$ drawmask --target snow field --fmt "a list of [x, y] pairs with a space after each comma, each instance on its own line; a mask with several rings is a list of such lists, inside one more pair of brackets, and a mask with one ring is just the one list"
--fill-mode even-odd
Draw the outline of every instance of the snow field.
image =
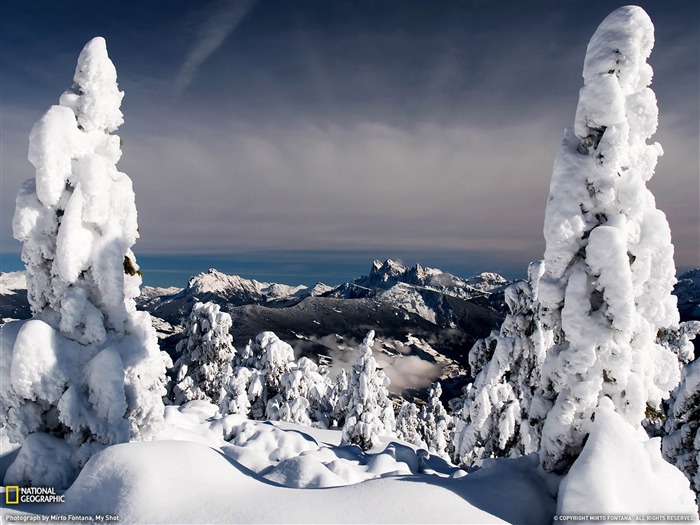
[[[117, 514], [123, 523], [502, 523], [506, 521], [525, 523], [550, 523], [555, 504], [536, 472], [536, 460], [532, 458], [496, 462], [478, 473], [468, 475], [445, 461], [398, 441], [386, 439], [367, 453], [355, 446], [339, 446], [342, 432], [309, 428], [293, 424], [250, 421], [240, 416], [218, 416], [216, 406], [202, 401], [193, 401], [180, 407], [166, 407], [165, 426], [155, 441], [111, 446], [92, 458], [66, 494], [66, 503], [59, 507], [41, 506], [41, 513]], [[504, 496], [510, 504], [503, 506]]]

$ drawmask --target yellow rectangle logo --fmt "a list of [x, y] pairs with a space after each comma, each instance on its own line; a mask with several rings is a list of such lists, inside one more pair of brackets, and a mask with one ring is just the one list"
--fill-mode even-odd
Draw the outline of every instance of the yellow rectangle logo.
[[[19, 486], [5, 486], [5, 496], [6, 504], [10, 505], [11, 504], [19, 504], [20, 494], [20, 490]], [[11, 498], [10, 494], [14, 490], [14, 498]]]

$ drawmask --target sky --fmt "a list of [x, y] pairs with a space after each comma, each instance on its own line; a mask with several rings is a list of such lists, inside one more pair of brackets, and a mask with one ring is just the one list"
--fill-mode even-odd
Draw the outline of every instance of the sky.
[[[253, 278], [311, 283], [324, 266], [328, 281], [341, 280], [340, 271], [368, 270], [372, 259], [390, 258], [436, 266], [461, 275], [485, 271], [524, 276], [529, 261], [540, 259], [544, 251], [542, 228], [552, 166], [564, 129], [573, 125], [586, 45], [599, 23], [623, 2], [597, 0], [527, 1], [296, 1], [292, 0], [164, 1], [2, 0], [0, 8], [0, 271], [18, 269], [20, 245], [10, 233], [15, 196], [22, 181], [35, 175], [26, 157], [30, 128], [71, 84], [77, 56], [85, 43], [94, 36], [104, 36], [124, 93], [123, 155], [118, 167], [134, 181], [141, 237], [133, 249], [159, 277], [158, 284], [182, 278], [183, 272], [206, 270], [212, 262], [226, 260], [232, 272], [241, 267]], [[661, 119], [656, 137], [665, 152], [649, 185], [671, 226], [679, 270], [700, 266], [700, 1], [657, 0], [638, 3], [649, 13], [656, 27], [656, 46], [650, 59]], [[187, 270], [167, 266], [188, 260]]]

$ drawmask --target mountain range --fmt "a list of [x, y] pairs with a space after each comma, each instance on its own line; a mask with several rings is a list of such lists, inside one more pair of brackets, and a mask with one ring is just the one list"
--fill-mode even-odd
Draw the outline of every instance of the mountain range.
[[[380, 361], [404, 395], [418, 393], [433, 380], [439, 378], [443, 383], [446, 399], [459, 394], [459, 390], [468, 380], [467, 354], [474, 342], [499, 327], [505, 314], [504, 289], [513, 282], [495, 273], [484, 273], [468, 278], [461, 278], [440, 270], [416, 265], [409, 267], [390, 259], [385, 261], [374, 261], [368, 274], [334, 287], [319, 283], [311, 287], [261, 282], [223, 273], [213, 269], [192, 277], [185, 288], [159, 288], [144, 286], [137, 302], [139, 308], [150, 312], [163, 349], [175, 356], [175, 346], [181, 335], [185, 319], [196, 302], [213, 301], [232, 316], [234, 344], [241, 348], [259, 332], [269, 330], [293, 346], [297, 357], [307, 356], [332, 368], [346, 367], [355, 361], [357, 344], [371, 328], [377, 335], [376, 352], [383, 357]], [[0, 274], [0, 317], [20, 319], [31, 316], [26, 296], [26, 282], [22, 272]], [[683, 320], [700, 319], [700, 268], [681, 275], [675, 289]]]

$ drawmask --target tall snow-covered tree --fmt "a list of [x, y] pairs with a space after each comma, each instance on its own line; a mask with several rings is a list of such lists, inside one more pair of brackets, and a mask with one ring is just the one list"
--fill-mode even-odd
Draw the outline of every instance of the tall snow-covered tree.
[[544, 327], [553, 331], [554, 343], [547, 353], [542, 372], [542, 394], [538, 398], [540, 414], [546, 418], [542, 427], [540, 458], [546, 471], [565, 472], [582, 449], [597, 405], [604, 396], [611, 399], [615, 408], [631, 425], [639, 427], [647, 412], [656, 410], [679, 381], [679, 366], [676, 354], [656, 340], [661, 331], [678, 327], [679, 320], [675, 297], [671, 293], [676, 278], [669, 224], [645, 184], [653, 175], [658, 158], [663, 152], [659, 143], [647, 144], [657, 128], [657, 104], [650, 86], [653, 71], [646, 61], [654, 44], [654, 27], [647, 14], [640, 7], [628, 6], [615, 10], [599, 25], [588, 46], [583, 69], [584, 86], [580, 91], [574, 129], [566, 132], [554, 166], [545, 218], [545, 272], [540, 282], [541, 319]]
[[175, 377], [172, 398], [175, 404], [180, 404], [197, 399], [206, 400], [218, 405], [225, 394], [225, 386], [230, 380], [233, 373], [231, 363], [236, 353], [230, 332], [232, 320], [229, 314], [221, 311], [219, 305], [211, 302], [204, 303], [198, 302], [193, 305], [185, 326], [186, 337], [178, 343], [176, 350], [180, 355], [173, 368]]
[[349, 407], [343, 428], [342, 443], [358, 444], [363, 450], [368, 450], [378, 443], [380, 435], [393, 435], [395, 428], [395, 419], [393, 406], [388, 394], [389, 379], [382, 370], [378, 369], [376, 361], [371, 353], [375, 334], [372, 329], [367, 335], [360, 346], [360, 356], [358, 361], [352, 368], [349, 387], [350, 397]]
[[542, 261], [530, 264], [527, 280], [514, 283], [505, 290], [505, 299], [509, 312], [498, 332], [493, 331], [489, 337], [477, 341], [469, 355], [469, 361], [475, 380], [468, 392], [455, 423], [454, 440], [455, 461], [469, 466], [478, 465], [487, 457], [518, 456], [537, 451], [539, 440], [537, 426], [531, 423], [531, 404], [539, 385], [542, 364], [546, 350], [550, 343], [550, 334], [543, 329], [539, 320], [537, 294], [539, 280], [544, 270]]
[[428, 401], [421, 409], [420, 414], [420, 431], [423, 440], [426, 444], [429, 452], [444, 457], [448, 457], [447, 451], [450, 440], [449, 429], [451, 419], [441, 402], [442, 388], [439, 381], [432, 384], [430, 389]]
[[[116, 69], [108, 56], [105, 40], [99, 36], [88, 42], [79, 56], [72, 87], [60, 97], [59, 105], [53, 105], [34, 126], [30, 135], [29, 159], [36, 169], [36, 176], [23, 184], [17, 197], [13, 228], [15, 238], [23, 243], [22, 258], [26, 266], [28, 297], [34, 317], [30, 321], [3, 328], [0, 422], [14, 442], [24, 442], [20, 454], [8, 471], [6, 481], [18, 484], [68, 485], [92, 453], [107, 445], [152, 437], [163, 420], [167, 356], [160, 352], [149, 314], [136, 311], [135, 299], [139, 294], [141, 275], [131, 248], [138, 237], [135, 199], [130, 178], [115, 167], [121, 156], [120, 138], [114, 133], [124, 120], [120, 108], [123, 93], [118, 89]], [[37, 464], [47, 453], [57, 458], [49, 464]]]

